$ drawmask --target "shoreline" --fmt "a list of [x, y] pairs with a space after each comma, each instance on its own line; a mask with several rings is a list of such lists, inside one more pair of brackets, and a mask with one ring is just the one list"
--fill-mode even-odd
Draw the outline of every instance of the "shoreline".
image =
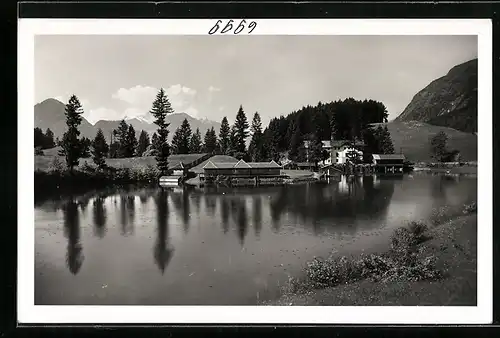
[[[437, 272], [442, 274], [442, 278], [424, 278], [416, 281], [406, 277], [391, 279], [373, 280], [369, 277], [363, 278], [354, 278], [333, 286], [318, 286], [310, 282], [312, 268], [319, 269], [323, 279], [330, 274], [337, 278], [332, 271], [346, 273], [342, 264], [354, 262], [369, 258], [371, 263], [385, 257], [390, 252], [392, 248], [377, 248], [346, 258], [332, 253], [326, 260], [319, 262], [326, 262], [332, 259], [332, 263], [323, 267], [319, 264], [314, 265], [311, 261], [309, 266], [304, 268], [303, 275], [291, 279], [278, 298], [263, 301], [261, 305], [296, 306], [308, 306], [329, 305], [333, 306], [400, 305], [431, 305], [435, 306], [446, 305], [476, 305], [477, 285], [477, 216], [474, 204], [464, 208], [461, 215], [453, 216], [446, 221], [429, 219], [427, 223], [431, 224], [424, 233], [426, 239], [415, 246], [417, 262], [425, 262], [432, 257], [434, 262], [428, 271], [426, 264], [418, 267], [425, 273]], [[403, 266], [403, 271], [408, 267]]]

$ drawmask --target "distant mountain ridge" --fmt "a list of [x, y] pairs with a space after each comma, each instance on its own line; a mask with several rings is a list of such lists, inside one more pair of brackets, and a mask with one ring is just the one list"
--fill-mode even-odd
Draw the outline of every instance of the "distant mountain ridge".
[[401, 122], [415, 121], [424, 122], [432, 125], [448, 127], [465, 132], [477, 132], [477, 112], [478, 60], [474, 59], [453, 67], [446, 75], [433, 81], [415, 95], [411, 101], [401, 114], [394, 121]]
[[[65, 112], [65, 104], [53, 98], [49, 98], [35, 105], [34, 110], [35, 127], [39, 127], [45, 132], [49, 127], [56, 137], [62, 138], [63, 134], [67, 130]], [[202, 120], [194, 118], [185, 113], [175, 113], [167, 116], [167, 120], [170, 124], [169, 128], [169, 140], [171, 140], [175, 131], [182, 123], [184, 119], [187, 119], [193, 132], [198, 128], [203, 137], [207, 130], [214, 127], [218, 134], [221, 123], [205, 119]], [[117, 128], [121, 120], [99, 120], [93, 125], [82, 116], [82, 122], [79, 128], [81, 135], [91, 139], [95, 137], [97, 131], [100, 127], [109, 143], [111, 131]], [[157, 126], [142, 119], [138, 118], [126, 119], [127, 124], [132, 124], [138, 136], [143, 129], [151, 135], [157, 130]]]

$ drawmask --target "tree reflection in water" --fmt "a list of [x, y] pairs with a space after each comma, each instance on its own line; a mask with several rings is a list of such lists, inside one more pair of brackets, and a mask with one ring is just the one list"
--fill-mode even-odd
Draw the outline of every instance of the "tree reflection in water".
[[97, 196], [93, 202], [93, 209], [94, 235], [100, 238], [103, 238], [106, 232], [106, 224], [107, 218], [105, 204], [104, 206], [105, 201], [105, 197], [101, 196]]
[[256, 237], [259, 237], [262, 227], [262, 198], [259, 194], [259, 196], [254, 196], [252, 201], [253, 213], [253, 219], [254, 229]]
[[[373, 182], [373, 176], [370, 177], [343, 177], [340, 181], [328, 184], [324, 183], [305, 184], [288, 186], [281, 190], [277, 197], [272, 200], [270, 204], [271, 216], [273, 220], [279, 220], [281, 216], [286, 213], [298, 218], [301, 224], [312, 226], [315, 234], [319, 233], [327, 227], [333, 226], [337, 227], [344, 226], [347, 232], [353, 233], [357, 230], [352, 224], [353, 219], [381, 217], [386, 213], [394, 191], [394, 180], [382, 180], [375, 188]], [[280, 222], [276, 221], [273, 226], [273, 230], [278, 231]], [[348, 223], [342, 225], [342, 220], [352, 220]]]
[[166, 189], [160, 188], [155, 198], [157, 223], [157, 236], [154, 248], [154, 256], [155, 262], [162, 274], [163, 274], [171, 259], [174, 251], [173, 247], [168, 242], [169, 239], [168, 234], [168, 219], [169, 215], [168, 204], [168, 195]]
[[80, 240], [80, 227], [78, 211], [78, 205], [72, 195], [62, 207], [64, 222], [64, 231], [67, 235], [68, 241], [66, 257], [66, 263], [70, 272], [75, 275], [79, 272], [84, 260], [83, 249]]
[[225, 234], [228, 232], [229, 228], [229, 222], [230, 206], [230, 202], [229, 202], [227, 197], [223, 196], [220, 196], [221, 217], [223, 233]]

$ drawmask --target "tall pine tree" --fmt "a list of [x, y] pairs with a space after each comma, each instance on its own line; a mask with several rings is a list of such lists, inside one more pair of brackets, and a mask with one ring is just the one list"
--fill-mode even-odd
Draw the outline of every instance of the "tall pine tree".
[[252, 133], [252, 136], [249, 147], [249, 153], [252, 161], [256, 162], [261, 161], [265, 158], [264, 139], [263, 140], [262, 125], [260, 116], [257, 111], [253, 117], [251, 129]]
[[82, 121], [83, 109], [79, 100], [76, 95], [72, 95], [67, 103], [65, 108], [66, 124], [68, 128], [63, 137], [61, 144], [62, 148], [59, 153], [60, 155], [65, 157], [67, 167], [72, 171], [74, 167], [78, 165], [81, 157], [81, 144], [79, 138], [80, 132], [78, 128]]
[[92, 142], [92, 157], [93, 161], [100, 170], [106, 167], [105, 157], [108, 155], [109, 147], [107, 143], [104, 135], [101, 129], [99, 128], [93, 141]]
[[228, 121], [226, 117], [223, 117], [221, 124], [221, 126], [219, 132], [219, 145], [221, 154], [228, 155], [230, 150], [230, 134], [231, 130]]
[[142, 129], [139, 138], [136, 152], [137, 154], [137, 156], [142, 156], [145, 151], [146, 151], [150, 144], [150, 141], [149, 136], [147, 132], [143, 130]]
[[239, 109], [237, 113], [236, 118], [234, 125], [236, 133], [236, 139], [235, 150], [241, 153], [245, 153], [246, 149], [246, 140], [248, 136], [248, 131], [249, 125], [244, 111], [242, 106], [240, 105]]
[[201, 132], [200, 134], [199, 128], [197, 128], [195, 133], [192, 135], [190, 140], [189, 147], [190, 153], [196, 154], [197, 153], [201, 153], [202, 147]]
[[173, 110], [165, 92], [163, 88], [161, 88], [158, 93], [153, 103], [152, 109], [150, 112], [155, 119], [154, 122], [158, 127], [157, 132], [158, 132], [157, 153], [156, 157], [157, 167], [160, 172], [160, 175], [164, 175], [168, 174], [168, 158], [170, 154], [170, 148], [168, 144], [168, 126], [170, 125], [166, 120], [167, 114], [173, 113]]

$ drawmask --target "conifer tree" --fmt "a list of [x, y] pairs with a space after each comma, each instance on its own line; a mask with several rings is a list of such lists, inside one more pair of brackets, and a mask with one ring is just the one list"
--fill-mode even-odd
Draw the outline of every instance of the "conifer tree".
[[244, 111], [242, 106], [240, 105], [239, 109], [237, 113], [236, 118], [234, 125], [236, 133], [236, 144], [234, 144], [235, 148], [237, 152], [245, 153], [246, 147], [246, 139], [248, 136], [248, 131], [249, 125]]
[[187, 154], [191, 153], [190, 148], [190, 144], [192, 133], [190, 125], [187, 119], [184, 119], [180, 127], [176, 131], [173, 138], [172, 142], [172, 146], [174, 153], [179, 154]]
[[225, 154], [225, 155], [229, 154], [230, 148], [230, 134], [231, 130], [228, 121], [226, 117], [223, 117], [219, 133], [219, 145], [221, 154]]
[[92, 158], [94, 163], [96, 164], [98, 168], [103, 169], [106, 165], [105, 158], [109, 151], [109, 147], [107, 143], [104, 135], [101, 129], [99, 128], [93, 141], [92, 142]]
[[249, 147], [249, 152], [251, 159], [255, 162], [262, 161], [265, 157], [264, 140], [262, 130], [262, 125], [260, 116], [257, 111], [254, 115], [251, 128], [252, 132], [252, 136]]
[[112, 132], [116, 135], [116, 138], [119, 145], [117, 157], [122, 158], [126, 158], [128, 153], [127, 149], [128, 129], [129, 131], [128, 125], [124, 119], [122, 119], [119, 124], [118, 128]]
[[128, 128], [126, 140], [125, 151], [125, 157], [130, 158], [130, 157], [134, 157], [136, 149], [138, 144], [136, 136], [135, 130], [131, 124], [130, 124]]
[[208, 129], [205, 135], [204, 140], [204, 152], [211, 154], [215, 153], [217, 149], [217, 138], [216, 133], [214, 128], [213, 127], [210, 129]]
[[136, 153], [137, 153], [137, 156], [142, 156], [145, 151], [146, 151], [150, 144], [150, 141], [148, 133], [146, 131], [142, 130], [139, 137]]
[[197, 128], [195, 133], [192, 135], [190, 140], [189, 147], [190, 153], [201, 153], [202, 147], [201, 132], [200, 134], [199, 128]]
[[155, 119], [154, 122], [158, 127], [157, 155], [156, 154], [157, 167], [161, 175], [165, 175], [169, 173], [168, 166], [168, 158], [170, 154], [170, 148], [168, 142], [168, 126], [171, 124], [166, 121], [167, 115], [173, 113], [173, 110], [166, 94], [163, 88], [161, 88], [158, 93], [153, 103], [152, 109], [150, 112]]
[[62, 148], [59, 153], [60, 155], [65, 157], [66, 165], [72, 171], [74, 167], [78, 165], [81, 157], [81, 146], [79, 138], [80, 132], [78, 128], [82, 121], [83, 109], [79, 100], [76, 95], [72, 95], [67, 103], [65, 108], [66, 124], [68, 128], [63, 137], [61, 144]]
[[45, 137], [45, 148], [51, 148], [55, 147], [54, 136], [53, 132], [49, 129], [51, 128], [47, 128], [46, 130]]

